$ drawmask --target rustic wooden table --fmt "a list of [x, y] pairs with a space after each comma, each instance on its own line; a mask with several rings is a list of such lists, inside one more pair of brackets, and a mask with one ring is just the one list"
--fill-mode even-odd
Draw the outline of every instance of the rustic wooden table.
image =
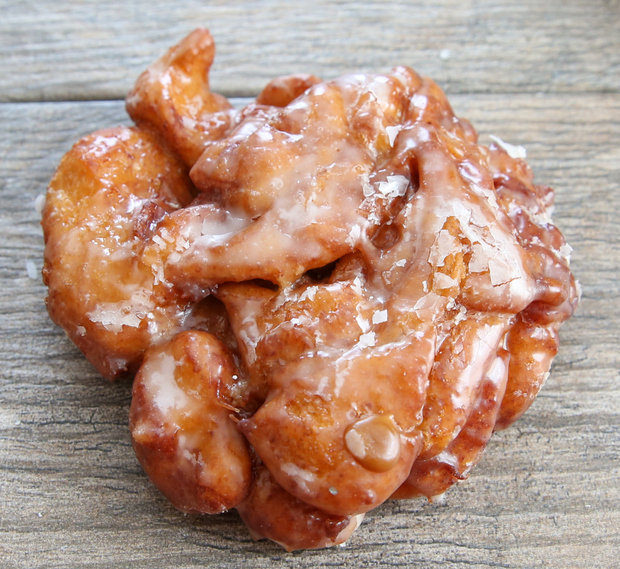
[[[102, 567], [162, 568], [217, 567], [398, 567], [612, 568], [620, 565], [620, 355], [620, 242], [617, 219], [620, 214], [620, 3], [616, 0], [463, 0], [339, 1], [232, 0], [168, 2], [113, 0], [0, 0], [0, 566], [6, 568]], [[380, 71], [405, 63], [434, 78], [448, 93], [457, 113], [470, 118], [486, 141], [490, 132], [527, 148], [537, 180], [557, 188], [555, 219], [574, 249], [573, 268], [583, 287], [583, 301], [575, 317], [561, 329], [562, 346], [545, 389], [525, 417], [510, 429], [495, 436], [470, 480], [448, 492], [443, 503], [389, 502], [372, 513], [346, 546], [324, 551], [288, 553], [269, 542], [253, 542], [235, 513], [202, 518], [178, 514], [148, 482], [131, 450], [127, 424], [130, 384], [109, 384], [98, 375], [46, 315], [41, 274], [43, 244], [36, 204], [62, 154], [82, 135], [105, 126], [128, 122], [122, 99], [141, 69], [199, 24], [211, 28], [219, 48], [211, 86], [230, 97], [251, 97], [274, 75], [305, 71], [329, 78], [351, 70]]]

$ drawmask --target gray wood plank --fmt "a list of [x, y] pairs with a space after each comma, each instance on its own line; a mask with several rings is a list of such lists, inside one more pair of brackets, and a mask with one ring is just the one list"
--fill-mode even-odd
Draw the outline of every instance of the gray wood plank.
[[326, 0], [282, 2], [278, 0], [241, 1], [235, 0], [167, 2], [106, 0], [0, 0], [0, 101], [121, 99], [147, 65], [198, 25], [212, 29], [219, 50], [212, 76], [214, 90], [233, 96], [254, 96], [273, 76], [306, 71], [328, 79], [349, 71], [383, 71], [404, 63], [437, 80], [449, 93], [578, 92], [618, 91], [620, 87], [620, 7], [618, 0], [463, 0], [338, 1]]
[[467, 482], [447, 493], [444, 503], [427, 504], [423, 501], [389, 502], [369, 515], [347, 546], [326, 551], [287, 553], [271, 543], [252, 541], [235, 513], [211, 517], [184, 516], [173, 509], [149, 483], [132, 453], [126, 422], [131, 390], [127, 383], [111, 384], [102, 379], [47, 317], [44, 306], [45, 288], [38, 278], [29, 278], [26, 263], [30, 260], [40, 271], [43, 245], [34, 200], [44, 189], [62, 154], [83, 134], [105, 126], [128, 122], [121, 101], [69, 103], [0, 103], [0, 164], [0, 316], [0, 566], [9, 568], [104, 567], [132, 566], [137, 568], [244, 567], [407, 567], [608, 568], [614, 565], [620, 541], [620, 398], [618, 342], [620, 338], [620, 250], [616, 219], [620, 208], [620, 104], [617, 95], [528, 95], [468, 94], [451, 97], [456, 111], [474, 121], [484, 141], [491, 132], [512, 143], [525, 145], [538, 180], [557, 188], [556, 220], [574, 248], [573, 267], [584, 288], [583, 302], [574, 318], [561, 330], [562, 346], [547, 385], [526, 416], [512, 428], [495, 436], [483, 460]]

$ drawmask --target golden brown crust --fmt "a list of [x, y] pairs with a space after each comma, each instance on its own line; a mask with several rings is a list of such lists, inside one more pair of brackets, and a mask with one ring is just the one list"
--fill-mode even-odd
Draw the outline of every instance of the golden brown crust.
[[[578, 289], [569, 268], [570, 249], [549, 217], [554, 191], [536, 184], [520, 149], [499, 141], [483, 147], [470, 123], [456, 116], [439, 86], [401, 66], [384, 75], [348, 75], [325, 83], [312, 76], [278, 77], [245, 109], [233, 112], [225, 100], [209, 91], [207, 74], [215, 49], [207, 31], [198, 29], [141, 75], [126, 104], [138, 127], [95, 134], [81, 142], [65, 157], [50, 187], [44, 218], [49, 311], [101, 372], [110, 377], [139, 365], [145, 350], [150, 349], [136, 379], [130, 420], [135, 449], [148, 474], [177, 507], [185, 511], [214, 512], [236, 506], [255, 536], [270, 538], [290, 549], [328, 546], [345, 540], [357, 525], [357, 517], [391, 497], [436, 496], [467, 476], [481, 456], [493, 430], [506, 427], [523, 414], [541, 388], [558, 348], [558, 329], [578, 305]], [[255, 453], [252, 472], [248, 452]], [[99, 136], [113, 141], [102, 146]]]
[[472, 469], [480, 459], [495, 427], [497, 415], [504, 396], [508, 374], [508, 362], [511, 354], [505, 350], [499, 350], [479, 387], [477, 395], [472, 401], [471, 410], [457, 436], [440, 452], [425, 459], [421, 458], [415, 462], [408, 478], [391, 498], [402, 499], [424, 496], [431, 499], [442, 494], [456, 482], [466, 479]]
[[279, 543], [289, 551], [300, 549], [314, 549], [328, 547], [342, 543], [348, 539], [359, 523], [361, 516], [351, 518], [326, 513], [294, 497], [277, 484], [270, 472], [262, 465], [258, 465], [254, 474], [252, 487], [249, 495], [236, 509], [249, 529], [254, 539], [266, 538]]
[[187, 306], [176, 299], [169, 299], [164, 286], [155, 278], [155, 263], [145, 257], [145, 250], [155, 235], [157, 225], [166, 215], [189, 204], [193, 187], [182, 164], [159, 145], [152, 135], [136, 128], [116, 127], [95, 132], [79, 141], [63, 158], [48, 188], [42, 222], [46, 245], [43, 275], [49, 290], [47, 305], [51, 318], [65, 329], [70, 338], [103, 375], [112, 379], [124, 373], [137, 371], [143, 353], [152, 342], [180, 326]]
[[232, 417], [240, 402], [237, 395], [239, 379], [231, 355], [216, 337], [206, 332], [186, 331], [177, 335], [170, 341], [148, 351], [133, 385], [133, 395], [130, 413], [130, 428], [134, 450], [143, 467], [153, 482], [180, 511], [215, 514], [223, 512], [239, 504], [249, 492], [251, 480], [251, 462], [246, 442], [236, 428], [236, 423]]
[[231, 104], [223, 97], [209, 91], [208, 74], [215, 55], [215, 45], [209, 32], [204, 29], [197, 29], [148, 68], [139, 78], [134, 88], [127, 96], [126, 105], [128, 113], [137, 125], [154, 132], [191, 167], [198, 158], [209, 141], [221, 137], [230, 127], [233, 116]]
[[315, 76], [306, 74], [297, 74], [293, 75], [279, 77], [273, 80], [267, 85], [263, 89], [256, 99], [257, 104], [278, 107], [285, 107], [306, 91], [312, 86], [321, 82], [321, 79]]

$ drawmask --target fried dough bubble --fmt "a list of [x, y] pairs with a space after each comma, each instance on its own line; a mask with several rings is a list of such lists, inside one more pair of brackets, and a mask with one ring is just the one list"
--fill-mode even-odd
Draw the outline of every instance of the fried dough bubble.
[[554, 191], [536, 184], [520, 150], [498, 140], [483, 147], [469, 122], [456, 117], [439, 86], [404, 66], [383, 75], [349, 75], [327, 82], [306, 74], [276, 78], [244, 109], [235, 111], [225, 98], [210, 92], [207, 75], [215, 54], [208, 31], [196, 30], [143, 73], [127, 100], [127, 109], [137, 126], [106, 129], [83, 138], [64, 157], [48, 189], [42, 221], [46, 240], [44, 275], [50, 314], [102, 374], [111, 379], [136, 372], [129, 423], [135, 452], [152, 482], [182, 511], [212, 514], [236, 507], [255, 538], [267, 537], [290, 549], [326, 547], [346, 541], [366, 513], [390, 498], [435, 497], [469, 475], [494, 431], [509, 426], [525, 412], [544, 383], [558, 348], [558, 328], [578, 306], [578, 291], [569, 267], [570, 248], [549, 217]]

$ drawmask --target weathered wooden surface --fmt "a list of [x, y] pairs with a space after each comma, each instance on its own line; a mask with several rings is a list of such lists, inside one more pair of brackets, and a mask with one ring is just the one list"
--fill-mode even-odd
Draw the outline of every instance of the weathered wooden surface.
[[[242, 2], [125, 3], [0, 1], [0, 102], [0, 123], [0, 568], [110, 567], [179, 568], [200, 567], [406, 567], [609, 568], [617, 566], [620, 543], [620, 354], [620, 238], [616, 223], [620, 212], [620, 8], [617, 2], [587, 1], [384, 2], [350, 3]], [[441, 505], [417, 501], [388, 503], [370, 515], [345, 548], [288, 554], [273, 544], [252, 541], [236, 514], [201, 518], [180, 515], [152, 488], [134, 457], [126, 424], [131, 389], [127, 383], [110, 385], [101, 378], [46, 316], [40, 272], [43, 246], [35, 205], [62, 154], [82, 135], [94, 129], [128, 121], [121, 100], [95, 101], [104, 98], [120, 99], [137, 74], [154, 57], [198, 23], [212, 27], [219, 45], [217, 86], [228, 94], [251, 93], [277, 72], [312, 71], [328, 77], [355, 69], [383, 69], [397, 63], [411, 63], [447, 86], [456, 111], [472, 120], [485, 137], [491, 133], [526, 147], [538, 180], [557, 188], [555, 219], [574, 249], [573, 267], [584, 289], [582, 305], [562, 331], [562, 347], [547, 385], [529, 412], [514, 427], [494, 437], [483, 460], [466, 483], [450, 491]], [[451, 49], [449, 59], [439, 59], [441, 49]]]
[[58, 0], [54, 1], [0, 0], [0, 32], [4, 40], [0, 46], [0, 100], [37, 100], [113, 99], [123, 97], [145, 65], [199, 24], [210, 27], [219, 49], [213, 72], [214, 88], [231, 95], [252, 95], [275, 75], [306, 71], [329, 79], [346, 71], [380, 71], [405, 63], [434, 78], [452, 93], [484, 93], [618, 91], [620, 84], [620, 3], [616, 0], [411, 0], [407, 1], [259, 0], [187, 0], [175, 3], [135, 0], [131, 2], [87, 0]]

